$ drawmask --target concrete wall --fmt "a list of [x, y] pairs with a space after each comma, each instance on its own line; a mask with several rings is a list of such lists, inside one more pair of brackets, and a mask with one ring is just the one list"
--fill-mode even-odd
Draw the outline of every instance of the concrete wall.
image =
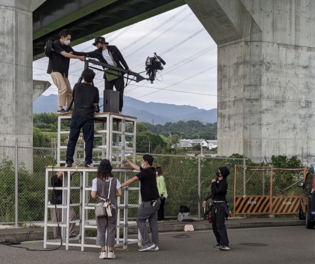
[[256, 161], [262, 161], [265, 156], [269, 158], [273, 155], [297, 155], [308, 163], [314, 162], [315, 152], [315, 104], [313, 100], [315, 96], [315, 1], [279, 0], [185, 0], [192, 9], [218, 45], [218, 154], [227, 156], [236, 153], [242, 154]]

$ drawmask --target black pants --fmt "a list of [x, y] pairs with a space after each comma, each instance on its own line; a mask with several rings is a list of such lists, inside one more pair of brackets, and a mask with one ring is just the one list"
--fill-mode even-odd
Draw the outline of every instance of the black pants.
[[94, 141], [94, 123], [92, 119], [84, 119], [80, 117], [76, 117], [71, 119], [69, 140], [67, 146], [66, 163], [68, 164], [72, 164], [74, 160], [73, 161], [73, 157], [75, 150], [76, 144], [80, 133], [81, 127], [83, 130], [83, 136], [85, 143], [85, 163], [90, 164], [92, 163], [93, 139]]
[[159, 221], [164, 220], [164, 207], [166, 199], [167, 198], [161, 198], [161, 203], [160, 207], [158, 211], [158, 218], [157, 220]]
[[123, 102], [124, 84], [124, 78], [122, 77], [120, 77], [115, 80], [111, 81], [104, 80], [105, 82], [105, 90], [113, 90], [114, 85], [116, 89], [119, 93], [119, 110], [121, 113], [123, 106]]
[[223, 246], [229, 246], [229, 242], [226, 229], [225, 222], [225, 211], [223, 205], [220, 203], [214, 203], [213, 207], [212, 208], [212, 228], [218, 244], [222, 245]]

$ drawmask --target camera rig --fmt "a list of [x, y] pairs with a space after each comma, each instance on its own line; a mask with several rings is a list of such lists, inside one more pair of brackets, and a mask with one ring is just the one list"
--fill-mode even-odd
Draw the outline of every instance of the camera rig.
[[155, 81], [157, 71], [159, 70], [163, 70], [164, 69], [162, 65], [162, 64], [165, 65], [166, 63], [163, 59], [154, 52], [154, 57], [147, 57], [146, 61], [145, 62], [145, 67], [146, 73], [149, 77], [150, 82], [153, 83], [154, 79]]

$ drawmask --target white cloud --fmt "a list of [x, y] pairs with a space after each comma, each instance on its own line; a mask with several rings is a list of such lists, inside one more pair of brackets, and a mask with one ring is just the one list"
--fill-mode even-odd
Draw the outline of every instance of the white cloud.
[[[131, 69], [137, 72], [144, 71], [144, 67], [145, 61], [148, 56], [153, 56], [153, 52], [157, 52], [166, 62], [164, 70], [160, 72], [163, 78], [162, 82], [156, 81], [152, 84], [146, 80], [139, 83], [132, 82], [125, 90], [125, 95], [148, 102], [159, 102], [180, 105], [190, 105], [205, 109], [217, 108], [217, 48], [215, 43], [196, 17], [189, 8], [188, 6], [184, 6], [111, 33], [105, 36], [106, 40], [120, 49], [128, 64]], [[47, 57], [33, 62], [33, 78], [35, 79], [52, 81], [49, 74], [46, 73], [48, 62]], [[69, 79], [72, 86], [76, 83], [84, 67], [83, 62], [76, 60], [71, 60], [69, 75]], [[94, 50], [93, 39], [72, 47], [78, 51], [90, 51]], [[101, 94], [104, 87], [103, 76], [103, 72], [97, 72], [95, 84], [100, 90]], [[43, 95], [57, 94], [57, 89], [53, 84]], [[162, 23], [164, 24], [157, 28]], [[152, 88], [159, 88], [159, 90]]]

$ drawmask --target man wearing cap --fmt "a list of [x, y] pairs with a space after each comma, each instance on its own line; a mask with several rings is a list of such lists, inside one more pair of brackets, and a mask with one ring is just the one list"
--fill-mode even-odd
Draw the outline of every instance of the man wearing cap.
[[[212, 213], [212, 228], [217, 241], [217, 244], [213, 247], [226, 251], [230, 250], [228, 237], [225, 224], [225, 220], [227, 208], [226, 199], [226, 194], [228, 189], [228, 185], [226, 179], [230, 172], [227, 167], [220, 167], [216, 174], [217, 178], [212, 180], [211, 193], [212, 198], [213, 202]], [[209, 197], [207, 197], [203, 202], [202, 206], [205, 207], [206, 201]]]
[[[160, 206], [160, 200], [158, 191], [157, 187], [156, 176], [156, 172], [154, 167], [152, 167], [153, 161], [153, 157], [147, 154], [142, 157], [141, 163], [141, 168], [137, 165], [129, 160], [125, 160], [130, 166], [136, 170], [141, 170], [138, 174], [121, 185], [123, 187], [127, 186], [138, 180], [141, 182], [140, 192], [141, 191], [142, 202], [138, 210], [137, 219], [137, 224], [143, 240], [143, 247], [138, 251], [158, 251], [159, 249], [158, 245], [159, 243], [158, 227], [157, 218], [157, 212]], [[152, 234], [152, 240], [151, 240], [146, 226], [146, 222], [147, 218], [149, 223]]]
[[[112, 45], [108, 45], [109, 43], [105, 41], [105, 37], [96, 37], [94, 43], [92, 44], [98, 48], [94, 51], [90, 52], [76, 52], [76, 53], [84, 56], [98, 59], [100, 62], [104, 63], [123, 69], [128, 70], [130, 73], [131, 71], [121, 53], [117, 47]], [[109, 80], [109, 77], [104, 74], [105, 85], [105, 89], [113, 90], [114, 85], [119, 94], [119, 112], [121, 112], [123, 107], [123, 103], [124, 83], [123, 74], [120, 73], [120, 77], [114, 76], [115, 79]]]

